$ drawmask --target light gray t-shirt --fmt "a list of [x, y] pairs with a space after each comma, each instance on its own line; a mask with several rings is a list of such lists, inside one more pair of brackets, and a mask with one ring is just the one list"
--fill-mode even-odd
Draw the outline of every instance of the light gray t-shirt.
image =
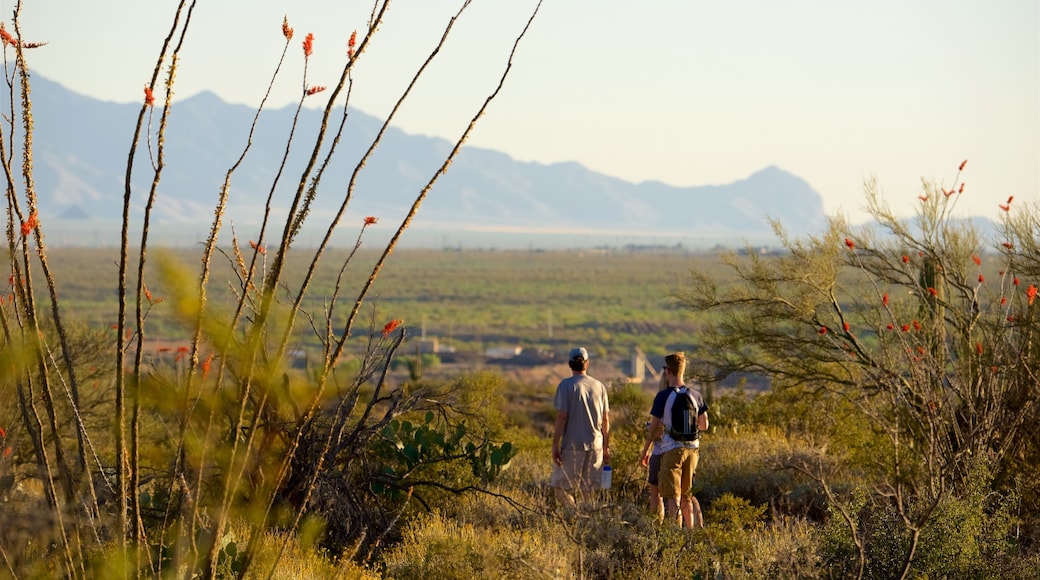
[[600, 429], [605, 415], [609, 410], [607, 389], [600, 381], [587, 375], [574, 375], [560, 382], [555, 395], [555, 410], [566, 412], [569, 418], [562, 437], [561, 448], [571, 446], [587, 451], [601, 448], [603, 437]]

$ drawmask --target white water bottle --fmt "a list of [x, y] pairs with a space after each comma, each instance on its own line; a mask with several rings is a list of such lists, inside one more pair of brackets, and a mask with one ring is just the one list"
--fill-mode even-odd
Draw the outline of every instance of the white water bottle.
[[601, 489], [607, 489], [611, 488], [612, 482], [612, 469], [610, 465], [606, 465], [602, 467], [601, 482]]

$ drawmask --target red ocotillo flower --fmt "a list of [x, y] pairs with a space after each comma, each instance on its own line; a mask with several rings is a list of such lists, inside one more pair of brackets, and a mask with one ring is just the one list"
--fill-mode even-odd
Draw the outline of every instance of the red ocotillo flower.
[[963, 192], [965, 188], [965, 183], [963, 182], [959, 185], [958, 193], [963, 193]]
[[23, 237], [28, 236], [39, 224], [36, 211], [29, 215], [29, 218], [21, 223], [21, 233]]
[[937, 295], [937, 290], [933, 287], [928, 287], [927, 291], [932, 297], [936, 297]]
[[311, 56], [313, 49], [313, 43], [314, 37], [313, 33], [308, 33], [303, 43], [303, 47], [305, 58]]
[[922, 202], [927, 202], [929, 198], [930, 197], [926, 194], [923, 194], [918, 196], [919, 198]]
[[366, 226], [371, 225], [375, 225], [377, 222], [377, 218], [373, 216], [369, 216], [364, 218], [364, 225]]
[[3, 44], [8, 45], [15, 47], [18, 45], [18, 41], [7, 31], [3, 23], [0, 21], [0, 40]]
[[287, 41], [291, 41], [293, 34], [293, 28], [289, 27], [289, 22], [288, 24], [287, 16], [283, 16], [282, 33]]
[[978, 276], [978, 282], [980, 283], [984, 283], [984, 275], [980, 273]]
[[384, 326], [382, 330], [382, 336], [386, 337], [396, 329], [400, 325], [402, 321], [398, 319], [393, 319]]
[[844, 322], [843, 325], [843, 329], [846, 333], [850, 332], [850, 325], [848, 322]]
[[907, 262], [908, 264], [910, 260], [909, 256], [905, 255], [903, 255], [902, 258], [902, 262], [906, 264]]
[[903, 324], [901, 328], [903, 332], [909, 332], [910, 328], [910, 325], [908, 324]]
[[147, 85], [145, 85], [143, 91], [144, 89], [145, 100], [145, 104], [150, 107], [154, 105], [154, 97], [152, 89]]
[[7, 435], [6, 432], [6, 430], [4, 428], [0, 427], [0, 438], [5, 439]]
[[960, 165], [958, 170], [961, 171], [963, 171], [966, 165], [967, 161], [968, 160], [964, 160]]
[[1016, 286], [1020, 285], [1020, 280], [1017, 276], [1013, 278], [1013, 285]]
[[314, 85], [307, 89], [305, 95], [310, 96], [326, 90], [326, 86]]
[[211, 368], [212, 359], [214, 354], [210, 353], [201, 365], [202, 373], [204, 379], [207, 376]]
[[883, 305], [887, 307], [889, 303], [889, 295], [885, 292], [882, 297], [882, 301]]
[[972, 255], [972, 261], [978, 266], [982, 265], [981, 264], [981, 259], [980, 257], [976, 255]]
[[827, 332], [827, 327], [823, 326], [818, 329], [818, 333], [821, 335], [825, 335]]
[[976, 346], [976, 351], [978, 355], [982, 355], [983, 353], [983, 347], [981, 343], [977, 343]]
[[845, 245], [850, 249], [854, 249], [855, 247], [855, 243], [850, 239], [846, 237], [844, 240]]
[[1028, 298], [1028, 305], [1032, 305], [1037, 295], [1038, 290], [1036, 286], [1031, 284], [1026, 290], [1026, 294]]
[[1014, 248], [1014, 245], [1010, 242], [1006, 241], [1002, 243], [1003, 247], [1010, 250]]
[[917, 331], [921, 330], [921, 325], [919, 321], [913, 319], [912, 323], [914, 330], [918, 330]]
[[890, 323], [886, 325], [887, 330], [894, 330], [894, 325]]
[[354, 57], [356, 45], [357, 32], [358, 31], [354, 30], [351, 35], [348, 42], [348, 52], [347, 50], [348, 57], [352, 59]]

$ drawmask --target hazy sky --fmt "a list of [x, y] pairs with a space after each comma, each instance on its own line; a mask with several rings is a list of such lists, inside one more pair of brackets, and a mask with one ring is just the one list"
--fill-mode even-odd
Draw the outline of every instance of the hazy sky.
[[[924, 178], [951, 187], [960, 161], [968, 160], [958, 212], [998, 217], [997, 205], [1012, 195], [1023, 202], [1040, 199], [1040, 3], [1036, 0], [792, 0], [785, 2], [761, 0], [545, 0], [501, 94], [475, 132], [469, 144], [500, 150], [519, 160], [546, 163], [576, 161], [596, 171], [630, 181], [656, 180], [678, 186], [729, 183], [772, 164], [806, 179], [824, 198], [826, 212], [862, 218], [864, 179], [876, 176], [888, 201], [899, 214], [911, 214]], [[338, 0], [199, 0], [176, 77], [175, 95], [182, 99], [207, 88], [231, 103], [258, 104], [285, 44], [280, 28], [285, 15], [296, 32], [271, 102], [279, 107], [297, 101], [304, 85], [333, 85], [340, 75], [351, 30], [363, 34], [373, 2]], [[50, 43], [30, 53], [30, 69], [79, 93], [111, 101], [139, 102], [177, 3], [172, 0], [23, 0], [22, 33], [24, 40]], [[475, 0], [458, 22], [453, 37], [397, 122], [405, 131], [454, 139], [494, 85], [514, 40], [536, 4], [535, 0]], [[353, 106], [383, 118], [415, 69], [424, 60], [462, 0], [395, 0], [368, 53], [356, 64]], [[309, 31], [316, 36], [305, 79], [300, 43]], [[0, 17], [10, 26], [14, 0], [0, 0]], [[308, 106], [324, 105], [319, 94], [308, 99]]]

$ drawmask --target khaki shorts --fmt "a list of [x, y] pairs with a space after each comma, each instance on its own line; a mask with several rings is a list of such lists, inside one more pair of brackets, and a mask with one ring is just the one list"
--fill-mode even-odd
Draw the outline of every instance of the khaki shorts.
[[589, 490], [597, 486], [600, 480], [599, 470], [602, 466], [602, 449], [584, 450], [576, 449], [572, 447], [566, 447], [561, 451], [562, 459], [562, 465], [556, 466], [551, 478], [552, 487], [570, 490], [575, 489]]
[[693, 449], [681, 447], [665, 452], [662, 456], [659, 477], [659, 484], [660, 496], [664, 499], [678, 499], [684, 496], [691, 496], [692, 482], [695, 475], [699, 457], [699, 449]]

